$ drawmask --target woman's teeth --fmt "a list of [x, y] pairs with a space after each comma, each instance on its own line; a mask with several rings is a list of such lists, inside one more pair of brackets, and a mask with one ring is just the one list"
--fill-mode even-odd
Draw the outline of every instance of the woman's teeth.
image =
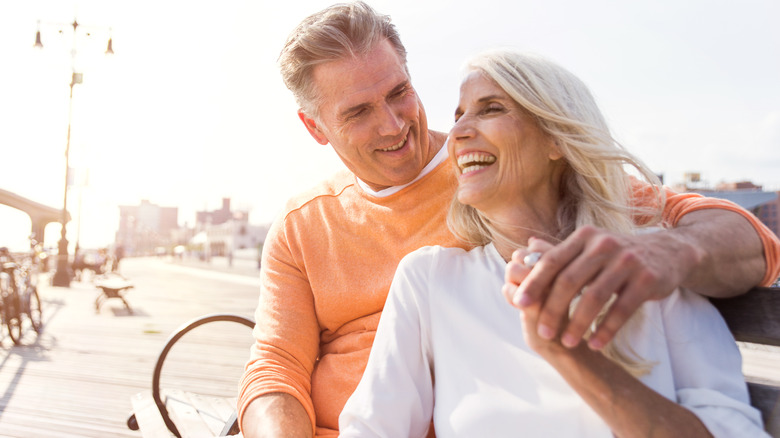
[[496, 157], [491, 155], [472, 153], [460, 156], [457, 161], [462, 174], [465, 174], [482, 169], [492, 164], [496, 161]]

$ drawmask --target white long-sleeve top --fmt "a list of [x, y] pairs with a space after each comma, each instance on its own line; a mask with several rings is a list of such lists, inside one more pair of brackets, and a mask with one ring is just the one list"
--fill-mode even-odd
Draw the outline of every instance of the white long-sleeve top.
[[[424, 437], [433, 418], [437, 438], [462, 437], [613, 437], [606, 424], [545, 360], [532, 351], [524, 342], [519, 311], [508, 304], [501, 293], [506, 263], [491, 244], [468, 251], [453, 248], [425, 247], [406, 256], [399, 265], [378, 328], [367, 367], [361, 381], [342, 412], [339, 423], [341, 437]], [[703, 296], [680, 289], [662, 301], [645, 302], [642, 316], [627, 334], [629, 344], [640, 357], [655, 364], [651, 373], [640, 378], [644, 384], [695, 413], [715, 437], [765, 437], [759, 412], [751, 406], [741, 369], [741, 356], [733, 338], [718, 312]]]

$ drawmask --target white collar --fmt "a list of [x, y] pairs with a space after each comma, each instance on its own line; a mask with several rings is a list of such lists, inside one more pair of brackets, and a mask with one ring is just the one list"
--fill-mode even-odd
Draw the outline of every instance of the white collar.
[[444, 144], [430, 162], [426, 165], [418, 176], [412, 181], [406, 184], [399, 186], [393, 186], [377, 191], [374, 190], [359, 178], [356, 177], [359, 186], [368, 194], [377, 197], [386, 197], [394, 194], [417, 181], [429, 173], [440, 164], [446, 160], [448, 155], [446, 142]]

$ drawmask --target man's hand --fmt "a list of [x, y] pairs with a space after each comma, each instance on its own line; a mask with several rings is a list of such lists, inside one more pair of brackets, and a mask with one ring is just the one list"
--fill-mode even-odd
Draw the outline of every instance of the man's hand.
[[[686, 241], [664, 231], [634, 236], [620, 235], [590, 226], [584, 226], [576, 231], [563, 242], [555, 246], [536, 238], [529, 241], [529, 250], [543, 252], [543, 256], [530, 272], [523, 264], [522, 257], [528, 252], [516, 251], [506, 269], [505, 290], [515, 288], [512, 303], [521, 309], [535, 305], [541, 305], [537, 329], [539, 337], [550, 340], [561, 334], [561, 343], [568, 347], [576, 346], [598, 314], [615, 293], [616, 299], [588, 343], [591, 348], [599, 350], [612, 339], [617, 331], [644, 301], [663, 299], [684, 282], [704, 257], [701, 251]], [[567, 324], [565, 323], [571, 301], [581, 291], [581, 298]]]

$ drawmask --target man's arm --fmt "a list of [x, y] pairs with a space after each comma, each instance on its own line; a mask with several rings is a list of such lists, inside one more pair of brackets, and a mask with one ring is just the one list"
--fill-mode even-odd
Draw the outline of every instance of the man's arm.
[[688, 242], [692, 247], [699, 248], [702, 258], [699, 263], [693, 265], [687, 277], [681, 282], [682, 286], [706, 296], [715, 297], [728, 297], [741, 294], [760, 283], [767, 269], [763, 246], [757, 232], [743, 216], [735, 212], [713, 209], [694, 211], [682, 217], [675, 228], [669, 230], [669, 234], [674, 238]]
[[250, 357], [240, 381], [238, 404], [240, 425], [244, 437], [309, 437], [313, 436], [314, 411], [310, 396], [312, 371], [319, 352], [319, 328], [313, 301], [313, 295], [306, 277], [297, 267], [300, 263], [295, 259], [287, 239], [284, 220], [280, 217], [270, 229], [263, 248], [260, 292], [255, 317], [256, 324], [253, 331], [255, 342], [251, 349]]
[[[666, 298], [676, 287], [683, 286], [706, 295], [724, 297], [742, 293], [759, 283], [768, 271], [764, 257], [764, 247], [757, 231], [745, 217], [738, 213], [716, 208], [693, 211], [682, 216], [673, 230], [634, 236], [623, 236], [588, 226], [580, 228], [562, 243], [546, 253], [532, 272], [525, 277], [521, 260], [513, 259], [506, 268], [507, 285], [517, 287], [514, 304], [521, 308], [543, 301], [538, 328], [539, 335], [548, 340], [560, 334], [562, 343], [570, 347], [576, 346], [601, 309], [614, 293], [618, 298], [588, 343], [593, 349], [600, 349], [610, 341], [618, 330], [645, 300]], [[563, 328], [563, 318], [568, 312], [571, 300], [588, 286], [569, 323]], [[778, 252], [776, 240], [768, 250]]]
[[243, 436], [249, 438], [311, 438], [313, 429], [307, 412], [298, 400], [289, 394], [281, 393], [272, 393], [258, 397], [248, 405], [243, 415], [241, 428]]

